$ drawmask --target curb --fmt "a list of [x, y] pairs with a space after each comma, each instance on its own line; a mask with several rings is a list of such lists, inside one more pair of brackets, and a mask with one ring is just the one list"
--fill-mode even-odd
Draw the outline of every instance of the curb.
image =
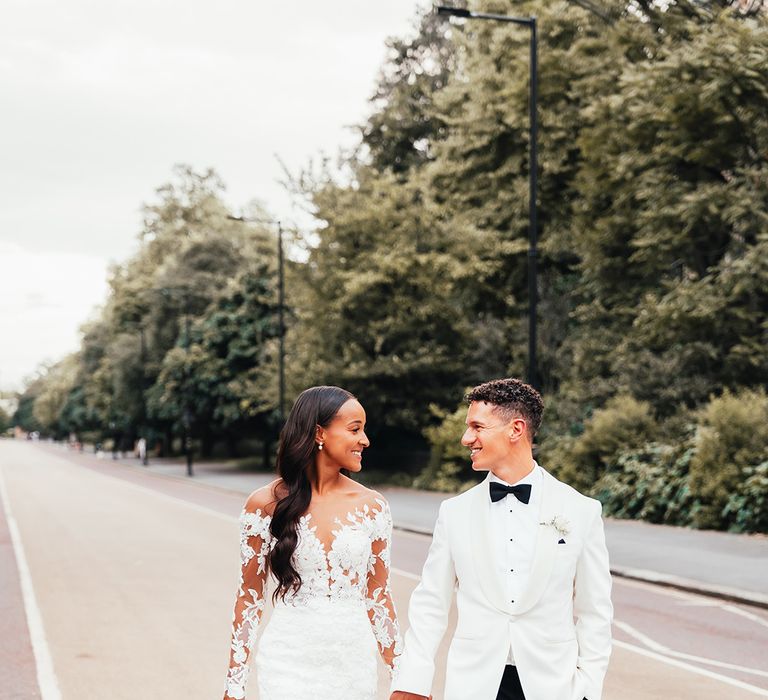
[[[611, 574], [616, 577], [674, 589], [690, 593], [764, 609], [768, 609], [768, 595], [712, 584], [708, 584], [690, 579], [648, 570], [613, 566], [610, 570]], [[432, 530], [409, 524], [394, 524], [394, 530], [432, 537]]]
[[741, 589], [709, 584], [689, 579], [648, 570], [619, 567], [611, 567], [611, 574], [618, 577], [652, 584], [704, 596], [764, 609], [768, 609], [768, 595], [762, 594]]

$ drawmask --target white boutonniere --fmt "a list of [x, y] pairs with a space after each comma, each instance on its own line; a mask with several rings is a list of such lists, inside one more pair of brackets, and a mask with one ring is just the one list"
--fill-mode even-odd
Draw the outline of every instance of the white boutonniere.
[[540, 525], [544, 526], [553, 527], [560, 535], [565, 536], [569, 534], [570, 529], [570, 525], [569, 521], [561, 516], [555, 516], [548, 522], [541, 522]]

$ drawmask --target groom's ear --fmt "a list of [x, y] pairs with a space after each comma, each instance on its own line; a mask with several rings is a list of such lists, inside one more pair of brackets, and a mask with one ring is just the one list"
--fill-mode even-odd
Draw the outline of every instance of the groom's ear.
[[516, 442], [527, 435], [527, 425], [525, 420], [521, 417], [515, 417], [510, 421], [509, 426], [508, 434], [511, 442]]

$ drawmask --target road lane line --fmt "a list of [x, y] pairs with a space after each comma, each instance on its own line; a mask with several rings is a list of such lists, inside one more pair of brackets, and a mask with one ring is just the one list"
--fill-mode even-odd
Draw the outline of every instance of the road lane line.
[[411, 572], [406, 571], [395, 567], [390, 568], [391, 573], [398, 575], [411, 580], [418, 581], [422, 580], [420, 576]]
[[744, 617], [763, 626], [768, 627], [768, 620], [765, 619], [759, 616], [747, 611], [730, 604], [722, 605], [722, 609], [727, 611]]
[[633, 637], [655, 652], [678, 658], [752, 675], [768, 678], [768, 671], [760, 670], [729, 663], [676, 651], [653, 640], [630, 625], [621, 621], [614, 619], [613, 623], [627, 634]]
[[46, 637], [41, 614], [36, 599], [31, 575], [26, 558], [18, 527], [12, 511], [3, 475], [2, 467], [0, 470], [0, 495], [5, 513], [6, 520], [15, 556], [27, 621], [30, 639], [36, 663], [38, 687], [41, 693], [42, 700], [61, 700], [61, 695], [55, 673]]
[[681, 605], [703, 607], [716, 607], [724, 611], [741, 616], [762, 626], [768, 627], [768, 620], [758, 615], [738, 607], [732, 603], [711, 598], [704, 598], [696, 594], [687, 593], [677, 590], [660, 587], [655, 584], [618, 578], [613, 577], [614, 584], [618, 584], [645, 590], [675, 598], [681, 601]]
[[649, 648], [659, 653], [669, 653], [671, 650], [667, 647], [655, 641], [628, 624], [614, 618], [613, 624], [617, 627]]
[[707, 677], [741, 689], [761, 697], [768, 697], [768, 690], [704, 669], [698, 667], [673, 658], [618, 640], [613, 640], [613, 645], [619, 648], [639, 654], [656, 660], [662, 663], [683, 669], [695, 674]]

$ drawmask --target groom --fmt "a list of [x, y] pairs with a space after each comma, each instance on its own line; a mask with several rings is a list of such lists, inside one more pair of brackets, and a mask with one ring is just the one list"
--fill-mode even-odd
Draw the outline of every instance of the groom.
[[467, 394], [469, 406], [462, 444], [469, 448], [474, 471], [488, 471], [488, 477], [475, 488], [442, 502], [422, 579], [411, 597], [405, 647], [392, 688], [391, 700], [416, 700], [430, 696], [435, 669], [435, 655], [446, 629], [454, 590], [457, 596], [458, 622], [448, 655], [444, 700], [600, 700], [611, 648], [611, 581], [599, 502], [584, 496], [553, 477], [533, 460], [532, 445], [540, 425], [543, 408], [542, 398], [534, 388], [516, 379], [499, 379], [480, 385]]

